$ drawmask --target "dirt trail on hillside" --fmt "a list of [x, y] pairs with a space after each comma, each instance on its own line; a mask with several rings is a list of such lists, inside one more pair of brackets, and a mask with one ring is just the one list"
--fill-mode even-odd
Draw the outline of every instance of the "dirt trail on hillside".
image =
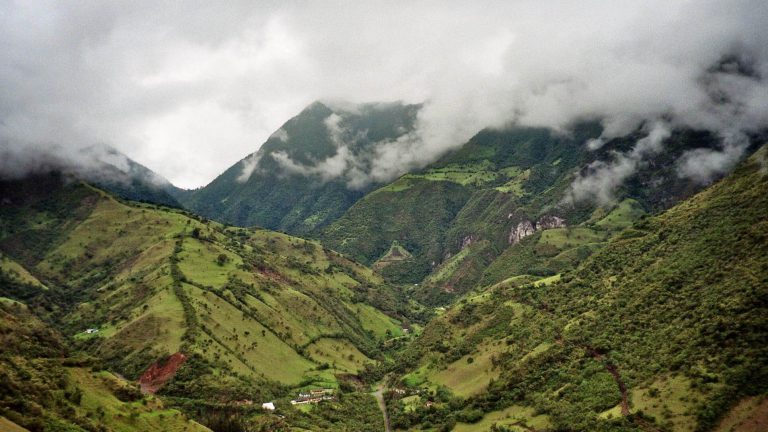
[[[624, 417], [630, 416], [628, 397], [628, 391], [621, 377], [618, 367], [613, 363], [605, 361], [605, 369], [611, 374], [619, 389], [621, 394], [621, 415]], [[645, 420], [639, 416], [634, 416], [630, 419], [643, 430], [651, 432], [661, 432], [661, 430], [654, 424]], [[596, 360], [600, 362], [604, 362], [604, 355], [600, 353], [595, 349], [588, 345], [577, 345], [584, 349]], [[520, 300], [520, 302], [528, 305], [542, 312], [552, 314], [553, 310], [545, 303], [538, 305], [531, 302], [527, 302]], [[561, 336], [555, 337], [555, 343], [563, 347], [566, 343]]]
[[605, 363], [605, 368], [612, 376], [619, 388], [621, 395], [621, 414], [626, 417], [630, 414], [628, 400], [628, 396], [626, 386], [622, 380], [617, 366], [610, 362], [605, 360], [603, 355], [591, 347], [586, 347], [589, 352], [595, 360]]

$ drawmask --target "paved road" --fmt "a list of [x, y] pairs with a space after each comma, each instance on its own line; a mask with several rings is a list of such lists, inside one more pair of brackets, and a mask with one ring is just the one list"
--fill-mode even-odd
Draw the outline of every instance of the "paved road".
[[383, 397], [384, 389], [384, 385], [379, 385], [376, 391], [372, 393], [376, 399], [383, 416], [385, 425], [385, 432], [392, 432], [390, 425], [388, 414], [386, 408], [386, 404]]

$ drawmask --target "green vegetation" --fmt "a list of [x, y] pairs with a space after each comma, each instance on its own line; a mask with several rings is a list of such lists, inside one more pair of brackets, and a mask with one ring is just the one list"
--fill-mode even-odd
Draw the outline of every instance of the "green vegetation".
[[[428, 390], [427, 398], [435, 403], [428, 409], [409, 404], [393, 404], [392, 417], [404, 428], [429, 428], [452, 427], [456, 430], [478, 430], [496, 423], [498, 430], [521, 430], [546, 419], [546, 425], [557, 430], [646, 430], [697, 431], [735, 423], [758, 415], [759, 399], [768, 393], [768, 352], [761, 340], [768, 331], [767, 310], [762, 298], [766, 295], [768, 260], [765, 214], [768, 209], [768, 179], [760, 165], [767, 149], [763, 149], [728, 177], [659, 216], [640, 219], [571, 271], [533, 283], [527, 278], [513, 277], [464, 298], [429, 323], [415, 343], [407, 347], [392, 366], [393, 380]], [[525, 407], [524, 424], [506, 418], [505, 410], [517, 411]], [[568, 237], [556, 231], [551, 239], [561, 246]], [[536, 245], [542, 238], [538, 234], [520, 244]], [[473, 386], [482, 376], [488, 387]], [[590, 241], [588, 231], [576, 231]]]
[[47, 287], [25, 269], [23, 266], [4, 255], [0, 254], [0, 273], [2, 273], [4, 279], [14, 283], [36, 287], [42, 289], [47, 289]]
[[[766, 296], [768, 260], [768, 177], [764, 174], [767, 149], [761, 149], [731, 175], [694, 195], [702, 186], [677, 178], [673, 161], [685, 150], [715, 143], [707, 133], [676, 132], [665, 145], [669, 149], [645, 165], [616, 192], [616, 202], [602, 206], [563, 200], [576, 170], [632, 146], [638, 135], [614, 139], [595, 152], [586, 152], [582, 142], [601, 133], [593, 124], [577, 125], [569, 136], [531, 128], [481, 132], [466, 145], [431, 165], [370, 192], [349, 190], [341, 180], [322, 182], [312, 176], [269, 176], [281, 153], [306, 166], [335, 154], [327, 123], [331, 109], [315, 103], [265, 144], [259, 169], [243, 184], [238, 164], [207, 188], [184, 196], [207, 214], [243, 224], [257, 223], [318, 236], [328, 247], [283, 233], [223, 225], [177, 209], [126, 202], [88, 184], [64, 181], [56, 174], [2, 183], [0, 217], [0, 337], [6, 348], [0, 355], [0, 427], [47, 431], [207, 430], [225, 431], [272, 430], [357, 431], [383, 429], [382, 418], [370, 389], [383, 386], [390, 421], [397, 430], [516, 431], [543, 430], [608, 431], [652, 430], [677, 431], [729, 430], [764, 416], [768, 393]], [[341, 125], [360, 136], [359, 151], [410, 128], [416, 107], [392, 106], [338, 114]], [[334, 388], [334, 398], [311, 405], [291, 406], [299, 391]], [[276, 412], [260, 410], [262, 401], [274, 401]]]
[[[355, 154], [371, 151], [378, 143], [392, 140], [412, 130], [420, 105], [386, 104], [373, 104], [361, 105], [351, 110], [328, 106], [317, 101], [287, 122], [260, 147], [258, 151], [232, 166], [204, 188], [178, 195], [179, 200], [187, 207], [204, 216], [241, 226], [260, 226], [301, 235], [313, 233], [337, 219], [351, 206], [377, 185], [349, 189], [346, 178], [326, 179], [320, 173], [306, 175], [288, 170], [279, 162], [287, 156], [293, 162], [307, 168], [307, 171], [324, 160], [335, 155], [339, 146], [335, 140], [341, 139], [349, 150]], [[251, 175], [242, 176], [245, 164], [253, 164]], [[334, 119], [338, 119], [333, 134], [328, 125]]]
[[[0, 304], [29, 310], [58, 327], [71, 342], [70, 350], [93, 357], [94, 370], [106, 369], [136, 381], [151, 364], [162, 365], [171, 354], [182, 352], [188, 359], [162, 383], [159, 392], [166, 403], [182, 411], [169, 411], [157, 404], [124, 406], [114, 401], [101, 381], [115, 379], [110, 375], [92, 375], [87, 368], [61, 372], [84, 394], [85, 411], [118, 418], [109, 425], [114, 430], [157, 430], [171, 417], [185, 421], [190, 415], [209, 425], [219, 425], [223, 422], [262, 422], [262, 417], [238, 411], [222, 418], [212, 403], [234, 408], [236, 400], [268, 400], [289, 395], [293, 389], [310, 386], [339, 387], [339, 375], [355, 374], [374, 359], [383, 360], [382, 343], [401, 334], [400, 320], [411, 316], [399, 293], [373, 272], [315, 243], [274, 232], [232, 228], [191, 216], [182, 211], [120, 201], [85, 184], [64, 184], [52, 177], [50, 187], [26, 195], [17, 205], [3, 207], [0, 217], [0, 242], [4, 255], [0, 296], [10, 299]], [[72, 422], [81, 410], [52, 412], [50, 416]], [[23, 191], [41, 179], [31, 179], [7, 190]], [[27, 355], [34, 355], [33, 345], [25, 344], [19, 349]], [[0, 415], [25, 427], [11, 414], [1, 410]], [[40, 402], [38, 393], [19, 396]], [[384, 308], [400, 319], [385, 315], [378, 307]], [[45, 279], [48, 290], [35, 283]], [[322, 419], [322, 409], [311, 415]], [[61, 350], [69, 344], [60, 340]]]
[[[481, 131], [462, 147], [421, 170], [409, 173], [363, 197], [327, 226], [316, 231], [324, 243], [370, 266], [385, 255], [393, 241], [399, 241], [413, 258], [376, 268], [387, 280], [396, 283], [421, 284], [422, 289], [414, 291], [414, 298], [431, 305], [448, 304], [464, 293], [514, 276], [531, 275], [535, 277], [550, 276], [574, 268], [602, 246], [610, 236], [628, 227], [646, 213], [662, 211], [703, 186], [679, 177], [675, 171], [675, 162], [686, 150], [716, 147], [717, 139], [708, 133], [677, 130], [665, 143], [665, 152], [654, 156], [616, 192], [617, 204], [601, 208], [590, 202], [572, 204], [565, 200], [575, 174], [593, 162], [611, 160], [614, 151], [626, 151], [642, 136], [639, 132], [611, 140], [596, 152], [587, 151], [583, 142], [600, 134], [600, 127], [591, 123], [574, 125], [570, 134], [566, 135], [539, 128], [519, 128]], [[510, 232], [522, 221], [538, 222], [540, 218], [552, 216], [563, 219], [571, 229], [541, 235], [541, 243], [509, 244]]]
[[626, 199], [621, 202], [604, 217], [595, 223], [596, 226], [610, 230], [619, 230], [627, 228], [631, 226], [646, 213], [637, 201], [630, 199]]
[[4, 342], [0, 362], [0, 426], [3, 431], [104, 431], [135, 432], [151, 430], [203, 432], [208, 430], [176, 410], [166, 408], [160, 400], [150, 396], [142, 396], [137, 387], [107, 372], [92, 372], [95, 367], [84, 367], [93, 361], [86, 358], [70, 358], [61, 335], [39, 320], [22, 304], [0, 302], [0, 336]]
[[[372, 264], [387, 253], [396, 241], [414, 258], [390, 262], [380, 271], [392, 281], [407, 283], [420, 282], [431, 270], [433, 261], [440, 262], [446, 226], [451, 221], [466, 199], [468, 191], [465, 187], [453, 182], [411, 179], [412, 185], [407, 189], [396, 191], [380, 190], [357, 202], [345, 215], [328, 227], [322, 236], [323, 242], [332, 248], [348, 254], [366, 264]], [[369, 229], [372, 225], [378, 229]]]
[[380, 271], [391, 264], [396, 264], [401, 261], [405, 261], [413, 257], [411, 254], [395, 240], [394, 240], [387, 252], [372, 265], [373, 268]]
[[489, 345], [481, 345], [474, 351], [449, 364], [444, 369], [431, 373], [428, 380], [437, 384], [446, 386], [456, 395], [464, 398], [483, 392], [492, 380], [498, 379], [500, 372], [494, 365], [494, 357], [502, 352], [497, 346]]
[[333, 370], [343, 373], [350, 373], [355, 374], [362, 368], [365, 363], [371, 360], [358, 350], [354, 345], [343, 339], [322, 338], [307, 346], [304, 350], [315, 362], [329, 366]]
[[474, 424], [462, 423], [457, 423], [453, 431], [458, 432], [482, 432], [490, 430], [495, 426], [497, 428], [504, 428], [511, 432], [525, 432], [531, 430], [545, 430], [551, 426], [547, 417], [542, 415], [537, 415], [534, 409], [527, 407], [514, 405], [501, 410], [488, 413], [483, 416], [481, 420]]

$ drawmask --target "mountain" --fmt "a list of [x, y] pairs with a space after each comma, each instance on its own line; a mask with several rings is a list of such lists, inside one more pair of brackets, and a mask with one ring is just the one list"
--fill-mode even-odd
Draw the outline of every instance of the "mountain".
[[514, 277], [467, 294], [427, 325], [420, 337], [382, 371], [391, 373], [390, 385], [399, 389], [387, 395], [393, 427], [403, 430], [510, 431], [535, 430], [622, 431], [744, 431], [761, 430], [765, 424], [765, 399], [768, 394], [768, 301], [768, 169], [768, 148], [763, 147], [724, 179], [658, 215], [638, 219], [573, 270], [533, 281]]
[[[284, 408], [300, 389], [339, 386], [345, 376], [358, 373], [368, 363], [382, 358], [381, 345], [388, 338], [400, 336], [409, 307], [395, 288], [385, 284], [375, 273], [316, 243], [269, 231], [235, 228], [204, 220], [181, 210], [123, 201], [89, 184], [68, 180], [55, 173], [0, 184], [0, 250], [4, 253], [0, 296], [24, 303], [22, 307], [59, 329], [70, 350], [92, 357], [92, 369], [141, 383], [143, 393], [156, 394], [208, 425], [213, 423], [220, 411], [240, 401], [275, 401]], [[81, 411], [51, 412], [36, 394], [29, 399], [43, 408], [5, 401], [0, 415], [27, 420], [42, 415], [73, 420]], [[351, 395], [340, 403], [355, 404], [377, 411], [373, 397]], [[307, 415], [321, 431], [331, 410]], [[82, 380], [101, 380], [79, 370]], [[375, 415], [365, 421], [378, 422], [381, 416]], [[363, 421], [351, 416], [349, 422]]]
[[153, 203], [165, 205], [171, 207], [180, 207], [181, 205], [174, 196], [179, 193], [180, 189], [176, 188], [165, 178], [146, 167], [133, 160], [111, 147], [106, 147], [99, 149], [91, 148], [96, 155], [93, 159], [95, 163], [91, 166], [80, 169], [79, 176], [87, 181], [120, 197], [127, 200]]
[[[705, 184], [679, 175], [677, 161], [689, 151], [719, 148], [719, 139], [710, 133], [690, 130], [672, 131], [663, 141], [664, 152], [652, 152], [636, 165], [636, 171], [616, 188], [610, 201], [598, 203], [593, 199], [568, 201], [575, 180], [588, 175], [597, 166], [606, 166], [630, 157], [636, 146], [649, 139], [643, 131], [610, 140], [597, 150], [590, 150], [583, 144], [601, 135], [601, 127], [586, 122], [564, 134], [541, 128], [518, 128], [482, 131], [463, 146], [422, 170], [408, 174], [366, 195], [320, 233], [318, 238], [330, 247], [374, 267], [389, 280], [400, 283], [421, 284], [412, 294], [427, 303], [445, 303], [481, 283], [490, 284], [512, 276], [529, 277], [551, 276], [573, 267], [605, 243], [611, 236], [644, 214], [661, 211], [701, 189]], [[401, 252], [398, 257], [389, 256], [396, 241]], [[608, 174], [603, 180], [610, 182], [615, 174]]]
[[185, 194], [176, 195], [188, 209], [207, 217], [240, 226], [259, 226], [300, 235], [310, 233], [334, 220], [374, 186], [358, 177], [365, 169], [366, 160], [378, 143], [390, 141], [413, 130], [419, 105], [404, 105], [399, 103], [369, 104], [342, 107], [316, 102], [288, 121], [265, 142], [257, 151], [231, 167], [205, 187]]

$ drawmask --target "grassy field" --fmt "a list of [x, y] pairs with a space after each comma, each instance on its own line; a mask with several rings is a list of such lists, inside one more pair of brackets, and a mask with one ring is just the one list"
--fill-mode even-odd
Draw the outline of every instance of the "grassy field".
[[[242, 259], [238, 256], [215, 244], [204, 242], [190, 238], [185, 240], [182, 252], [179, 255], [179, 267], [186, 277], [195, 282], [202, 285], [218, 288], [224, 285], [229, 280], [229, 274], [237, 269], [239, 265], [242, 265]], [[218, 259], [219, 255], [223, 255], [227, 258], [220, 263]]]
[[4, 417], [0, 416], [0, 431], [7, 432], [29, 432], [29, 430], [22, 427], [12, 422]]
[[519, 168], [513, 167], [507, 172], [507, 176], [512, 179], [502, 185], [495, 188], [495, 190], [506, 193], [510, 193], [518, 197], [521, 197], [525, 195], [524, 185], [530, 176], [530, 169], [521, 172]]
[[277, 329], [292, 342], [298, 345], [303, 345], [322, 335], [331, 334], [336, 334], [342, 331], [341, 327], [332, 317], [328, 315], [314, 299], [298, 291], [291, 289], [283, 289], [276, 292], [259, 291], [258, 299], [252, 296], [248, 296], [247, 303], [260, 323], [273, 329]]
[[299, 383], [306, 372], [315, 367], [313, 363], [300, 355], [271, 331], [256, 321], [246, 316], [227, 301], [211, 293], [207, 293], [192, 285], [185, 285], [185, 290], [193, 300], [205, 333], [198, 342], [204, 355], [213, 361], [221, 361], [230, 366], [238, 373], [245, 375], [257, 375], [289, 385]]
[[179, 411], [172, 409], [165, 409], [158, 399], [150, 398], [148, 402], [123, 402], [114, 395], [113, 389], [119, 386], [127, 386], [131, 385], [108, 373], [94, 373], [86, 369], [74, 368], [69, 370], [71, 376], [83, 393], [79, 411], [84, 415], [98, 419], [115, 432], [141, 432], [151, 430], [162, 430], [170, 432], [202, 432], [210, 430], [189, 419]]
[[369, 359], [348, 341], [341, 339], [322, 338], [307, 346], [304, 351], [312, 360], [319, 364], [328, 364], [330, 368], [343, 373], [357, 373]]
[[422, 174], [409, 174], [415, 178], [421, 178], [433, 181], [450, 181], [464, 186], [471, 185], [477, 186], [494, 181], [499, 177], [499, 173], [495, 171], [493, 166], [488, 160], [481, 163], [462, 165], [453, 164], [444, 167], [431, 169]]
[[[640, 387], [632, 390], [630, 396], [631, 412], [641, 412], [654, 418], [659, 424], [663, 424], [670, 430], [676, 432], [690, 432], [696, 430], [696, 421], [691, 409], [701, 402], [702, 394], [691, 386], [691, 380], [681, 375], [661, 377], [646, 387]], [[617, 418], [620, 414], [620, 409], [617, 407], [601, 414], [601, 418]]]
[[373, 263], [372, 268], [380, 270], [391, 264], [407, 260], [412, 257], [411, 253], [395, 240], [383, 256]]
[[549, 419], [544, 415], [537, 415], [535, 409], [518, 405], [514, 405], [500, 411], [495, 411], [488, 413], [478, 422], [473, 424], [459, 423], [453, 429], [454, 432], [487, 432], [494, 425], [507, 427], [510, 431], [519, 432], [527, 432], [531, 430], [543, 430], [551, 426]]
[[25, 284], [43, 289], [47, 289], [47, 287], [35, 277], [26, 269], [23, 266], [4, 255], [0, 254], [0, 271], [12, 280]]
[[519, 174], [515, 171], [503, 172], [495, 171], [492, 164], [486, 160], [481, 163], [458, 165], [454, 164], [443, 167], [431, 169], [422, 173], [412, 173], [404, 175], [394, 182], [375, 191], [372, 193], [383, 192], [400, 192], [410, 189], [418, 180], [439, 181], [445, 181], [455, 183], [464, 186], [478, 186], [495, 181], [501, 176], [511, 177]]
[[602, 242], [606, 239], [606, 234], [584, 227], [575, 227], [573, 228], [559, 228], [546, 230], [542, 232], [539, 241], [539, 245], [549, 245], [561, 250], [569, 249], [578, 246], [586, 244]]
[[[81, 332], [74, 336], [78, 338], [97, 338], [118, 340], [121, 346], [129, 348], [134, 352], [150, 347], [158, 352], [169, 353], [177, 352], [180, 348], [182, 343], [182, 337], [186, 327], [182, 305], [171, 289], [167, 287], [158, 291], [138, 308], [134, 309], [127, 319], [120, 321], [92, 322], [90, 325], [100, 330], [98, 333], [88, 335]], [[87, 314], [83, 313], [79, 320], [87, 320]], [[153, 335], [149, 339], [147, 335]], [[170, 280], [166, 282], [170, 285]]]
[[490, 380], [498, 378], [501, 371], [493, 367], [491, 358], [501, 353], [503, 349], [501, 345], [484, 344], [477, 347], [477, 352], [464, 356], [449, 365], [444, 369], [432, 373], [429, 377], [430, 381], [448, 387], [456, 396], [467, 397], [480, 393], [487, 387]]
[[534, 286], [538, 286], [549, 285], [559, 281], [561, 279], [561, 275], [557, 274], [559, 275], [555, 275], [537, 280], [533, 282]]
[[620, 230], [630, 226], [642, 216], [647, 213], [642, 208], [638, 202], [632, 199], [626, 199], [622, 201], [604, 217], [595, 223], [595, 225], [601, 228], [611, 230]]
[[403, 331], [399, 322], [393, 318], [382, 314], [377, 310], [371, 306], [363, 303], [356, 303], [354, 307], [361, 322], [363, 329], [372, 331], [378, 338], [396, 337], [403, 336]]

